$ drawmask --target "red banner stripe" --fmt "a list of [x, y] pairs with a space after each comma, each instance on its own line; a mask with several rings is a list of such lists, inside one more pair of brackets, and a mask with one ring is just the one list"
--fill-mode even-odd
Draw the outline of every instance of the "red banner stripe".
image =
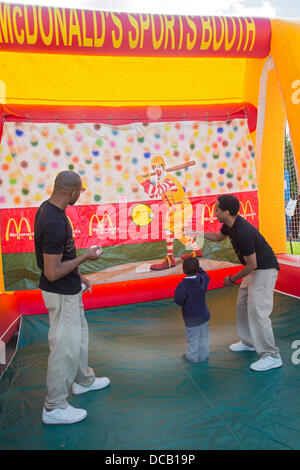
[[[103, 247], [124, 244], [133, 244], [165, 240], [164, 224], [165, 220], [166, 207], [163, 201], [140, 201], [136, 202], [80, 206], [68, 206], [66, 213], [72, 226], [75, 243], [77, 249], [87, 248], [100, 243]], [[13, 208], [0, 210], [1, 241], [2, 253], [17, 253], [34, 252], [34, 220], [37, 208]], [[218, 195], [189, 198], [193, 207], [193, 217], [190, 228], [195, 231], [201, 231], [204, 226], [204, 231], [217, 231], [221, 227], [214, 214], [215, 203]], [[246, 217], [249, 222], [258, 227], [258, 202], [256, 190], [234, 194], [239, 198], [241, 205], [240, 215]], [[135, 217], [139, 217], [138, 211], [147, 207], [151, 216], [148, 221], [139, 223]]]

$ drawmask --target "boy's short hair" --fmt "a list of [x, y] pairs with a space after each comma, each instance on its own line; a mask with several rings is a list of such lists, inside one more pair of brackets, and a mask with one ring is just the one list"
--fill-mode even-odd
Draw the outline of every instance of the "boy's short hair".
[[240, 208], [240, 204], [238, 199], [234, 196], [229, 194], [225, 194], [218, 197], [219, 207], [222, 211], [228, 210], [231, 216], [236, 216], [238, 213]]
[[198, 259], [194, 257], [190, 257], [183, 260], [183, 270], [186, 275], [190, 276], [195, 275], [198, 273], [200, 265]]

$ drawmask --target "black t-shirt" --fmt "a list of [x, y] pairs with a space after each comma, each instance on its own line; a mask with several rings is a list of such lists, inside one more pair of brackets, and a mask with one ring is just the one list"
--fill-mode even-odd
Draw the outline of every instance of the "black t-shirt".
[[42, 271], [39, 285], [40, 289], [50, 292], [67, 295], [74, 295], [81, 291], [81, 280], [77, 268], [73, 271], [64, 277], [55, 281], [51, 282], [44, 276], [44, 268], [43, 253], [50, 254], [62, 254], [62, 262], [76, 258], [76, 250], [72, 233], [72, 227], [64, 211], [52, 204], [48, 200], [42, 203], [36, 214], [34, 228], [34, 236], [37, 265]]
[[257, 229], [251, 224], [240, 216], [238, 215], [233, 226], [230, 228], [224, 223], [221, 228], [221, 233], [226, 236], [229, 236], [233, 247], [241, 263], [245, 266], [244, 256], [249, 256], [256, 252], [257, 264], [257, 269], [266, 269], [275, 268], [279, 270], [279, 264], [275, 255], [271, 247]]

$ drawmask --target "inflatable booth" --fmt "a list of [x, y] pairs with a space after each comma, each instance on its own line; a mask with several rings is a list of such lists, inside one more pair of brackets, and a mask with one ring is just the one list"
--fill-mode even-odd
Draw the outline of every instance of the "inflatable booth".
[[[234, 193], [241, 202], [241, 215], [258, 227], [278, 255], [286, 253], [285, 203], [284, 194], [284, 154], [286, 119], [288, 121], [297, 170], [300, 164], [300, 137], [297, 126], [300, 121], [300, 22], [247, 17], [206, 17], [119, 13], [16, 5], [0, 3], [0, 70], [1, 131], [0, 224], [1, 229], [0, 260], [0, 338], [7, 341], [18, 324], [19, 316], [46, 312], [38, 286], [40, 272], [35, 261], [33, 229], [36, 210], [51, 193], [55, 177], [59, 171], [70, 169], [80, 173], [86, 190], [76, 205], [67, 209], [78, 253], [96, 244], [101, 244], [104, 253], [99, 261], [83, 264], [81, 270], [93, 283], [92, 293], [84, 294], [85, 308], [103, 307], [171, 297], [178, 282], [182, 277], [181, 256], [192, 250], [203, 250], [202, 260], [211, 277], [210, 289], [221, 287], [225, 274], [241, 269], [229, 243], [215, 244], [202, 240], [201, 231], [214, 231], [220, 228], [214, 214], [214, 205], [219, 194]], [[290, 275], [298, 276], [297, 264], [293, 258], [281, 272], [277, 288], [299, 297], [299, 286], [293, 286]], [[168, 177], [163, 192], [158, 191], [156, 170], [159, 166]], [[187, 212], [181, 209], [175, 225], [171, 215], [173, 202], [189, 208]], [[174, 197], [173, 201], [165, 195], [167, 191]], [[175, 263], [170, 262], [170, 249]]]

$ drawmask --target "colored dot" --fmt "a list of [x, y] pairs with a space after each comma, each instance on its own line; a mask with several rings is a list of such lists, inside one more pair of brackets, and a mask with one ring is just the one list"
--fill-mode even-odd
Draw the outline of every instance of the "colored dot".
[[211, 151], [210, 150], [210, 146], [205, 146], [205, 149], [203, 149], [207, 152]]
[[215, 152], [213, 154], [213, 158], [216, 159], [220, 158], [219, 157], [219, 153]]
[[0, 203], [5, 203], [6, 202], [6, 198], [3, 196], [1, 196], [0, 199]]
[[101, 196], [97, 194], [94, 195], [94, 199], [97, 203], [98, 202], [101, 200]]
[[206, 174], [207, 178], [210, 178], [214, 175], [210, 172], [209, 172]]
[[217, 130], [218, 133], [223, 133], [224, 130], [223, 127], [219, 127]]
[[229, 189], [233, 187], [233, 185], [230, 181], [228, 184], [227, 182], [227, 186]]
[[99, 156], [99, 151], [95, 150], [93, 150], [92, 153], [94, 156]]
[[2, 167], [3, 170], [6, 171], [10, 168], [9, 167], [7, 164], [3, 164]]
[[20, 196], [19, 198], [18, 196], [14, 198], [14, 203], [16, 204], [20, 204], [21, 201]]
[[222, 144], [224, 148], [225, 147], [228, 146], [228, 143], [225, 139]]
[[144, 156], [146, 159], [150, 158], [151, 154], [150, 152], [146, 152], [145, 151]]
[[28, 195], [29, 194], [29, 190], [26, 188], [24, 188], [23, 187], [22, 192], [24, 195]]
[[9, 181], [10, 184], [13, 185], [17, 183], [17, 179], [15, 178], [10, 178]]
[[217, 186], [215, 182], [214, 181], [211, 183], [211, 188], [213, 189], [217, 187], [215, 186]]
[[27, 168], [28, 164], [24, 159], [21, 163], [21, 167], [23, 168]]
[[229, 172], [225, 175], [229, 178], [232, 178], [233, 176], [233, 174]]
[[225, 153], [225, 156], [228, 158], [230, 158], [231, 154], [232, 153], [228, 151], [228, 152]]
[[117, 164], [116, 167], [117, 171], [121, 171], [122, 169], [122, 165], [121, 164]]
[[52, 162], [51, 166], [54, 168], [57, 168], [58, 167], [58, 163], [56, 162]]
[[181, 171], [177, 171], [176, 174], [176, 176], [181, 176], [182, 172]]
[[38, 201], [42, 199], [42, 195], [39, 193], [38, 192], [35, 196], [35, 200], [36, 200]]
[[138, 162], [138, 160], [135, 156], [133, 159], [132, 157], [132, 162], [133, 164], [137, 164]]
[[74, 168], [75, 168], [73, 164], [70, 164], [68, 167], [69, 170], [74, 170]]
[[94, 128], [95, 130], [99, 130], [101, 127], [101, 125], [99, 124], [94, 124]]
[[78, 156], [74, 156], [72, 159], [73, 163], [78, 163], [79, 161], [79, 157]]
[[224, 174], [225, 172], [224, 168], [221, 168], [219, 171], [220, 174]]
[[103, 141], [101, 139], [97, 139], [96, 141], [96, 145], [99, 147], [101, 147], [103, 145]]
[[87, 164], [91, 164], [92, 163], [92, 159], [88, 158], [86, 159], [85, 160], [86, 165]]
[[214, 142], [212, 145], [212, 147], [215, 148], [213, 149], [218, 148], [218, 144]]
[[205, 162], [203, 163], [202, 164], [202, 168], [206, 168], [207, 167], [207, 163]]
[[19, 138], [20, 137], [24, 134], [24, 132], [18, 129], [16, 130], [16, 134]]
[[56, 148], [53, 152], [54, 155], [57, 156], [60, 154], [60, 149]]
[[119, 193], [123, 193], [124, 189], [121, 185], [118, 189], [117, 187], [117, 192]]

